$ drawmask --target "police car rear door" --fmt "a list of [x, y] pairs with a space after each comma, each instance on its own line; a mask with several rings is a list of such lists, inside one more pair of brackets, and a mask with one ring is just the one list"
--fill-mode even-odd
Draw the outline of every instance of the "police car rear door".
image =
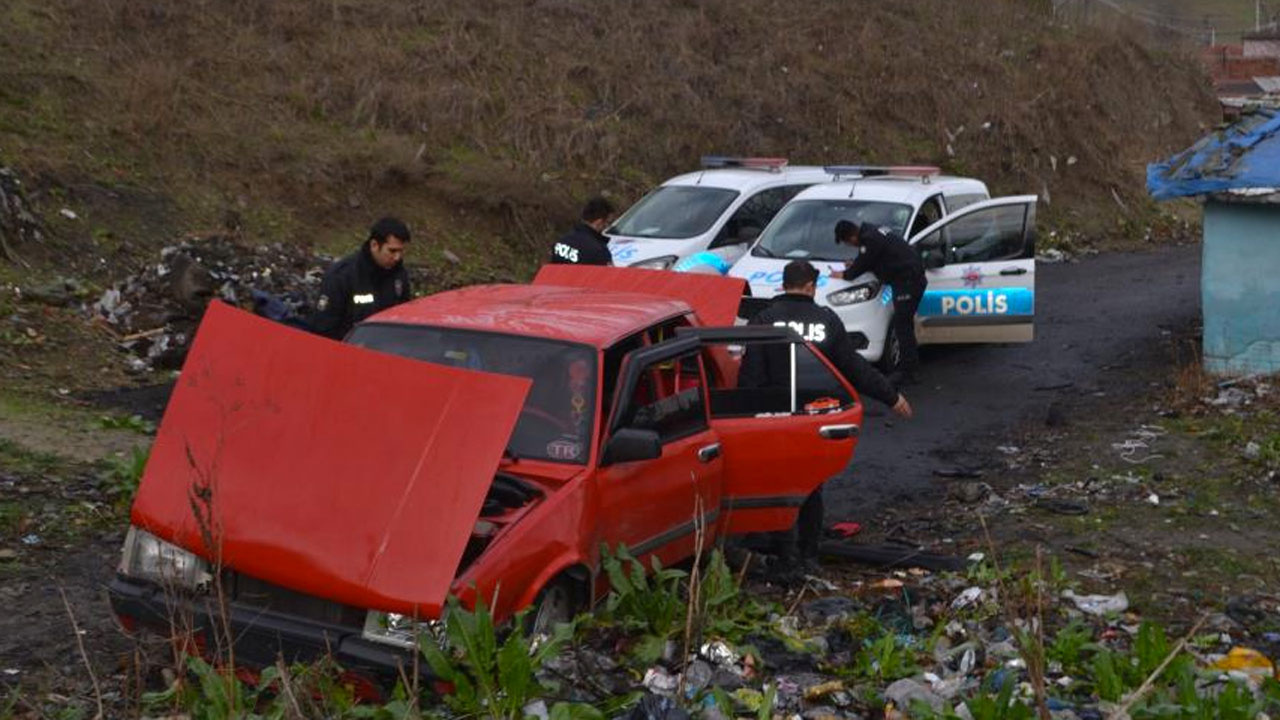
[[1033, 340], [1035, 285], [1035, 216], [1037, 196], [1025, 195], [999, 198], [969, 205], [924, 229], [909, 240], [924, 259], [929, 285], [917, 312], [918, 339], [926, 343], [1025, 342]]

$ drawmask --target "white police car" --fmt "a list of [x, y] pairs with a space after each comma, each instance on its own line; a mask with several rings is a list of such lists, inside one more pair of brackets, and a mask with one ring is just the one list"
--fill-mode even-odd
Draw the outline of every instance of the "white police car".
[[833, 176], [822, 168], [811, 166], [790, 166], [783, 158], [739, 158], [709, 156], [702, 159], [703, 170], [669, 179], [630, 208], [606, 231], [614, 265], [664, 270], [724, 273], [747, 249], [777, 212], [800, 191], [815, 184], [834, 180]]
[[841, 218], [869, 222], [904, 237], [922, 253], [929, 284], [916, 315], [917, 337], [920, 343], [1025, 342], [1033, 338], [1035, 273], [1034, 230], [1036, 195], [990, 199], [986, 185], [977, 180], [940, 175], [937, 168], [882, 168], [849, 166], [826, 168], [843, 179], [809, 188], [798, 194], [771, 222], [754, 246], [730, 270], [729, 275], [747, 279], [752, 297], [744, 298], [741, 314], [748, 318], [781, 291], [782, 268], [792, 259], [809, 259], [820, 271], [816, 301], [835, 310], [865, 357], [888, 369], [896, 367], [901, 352], [892, 329], [892, 290], [869, 273], [849, 281], [832, 278], [830, 272], [841, 269], [859, 250], [834, 243], [834, 226]]

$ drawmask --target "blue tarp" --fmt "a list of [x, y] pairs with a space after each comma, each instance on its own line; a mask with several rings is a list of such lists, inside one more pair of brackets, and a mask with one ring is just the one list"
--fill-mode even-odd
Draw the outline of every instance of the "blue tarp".
[[1258, 109], [1231, 126], [1204, 137], [1194, 145], [1164, 162], [1149, 164], [1147, 170], [1147, 185], [1149, 193], [1156, 199], [1161, 199], [1208, 194], [1232, 190], [1258, 188], [1280, 188], [1280, 109]]

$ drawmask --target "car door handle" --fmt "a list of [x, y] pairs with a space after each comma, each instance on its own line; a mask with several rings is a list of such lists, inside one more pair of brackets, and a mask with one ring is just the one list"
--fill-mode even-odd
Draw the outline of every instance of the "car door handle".
[[845, 439], [857, 436], [859, 428], [856, 424], [840, 424], [838, 425], [829, 425], [821, 426], [818, 432], [821, 437], [834, 440]]
[[721, 455], [721, 443], [713, 443], [699, 448], [697, 452], [697, 456], [700, 462], [709, 463]]
[[1006, 268], [1001, 270], [999, 274], [1003, 276], [1010, 276], [1023, 275], [1028, 272], [1026, 268], [1020, 267], [1014, 268]]

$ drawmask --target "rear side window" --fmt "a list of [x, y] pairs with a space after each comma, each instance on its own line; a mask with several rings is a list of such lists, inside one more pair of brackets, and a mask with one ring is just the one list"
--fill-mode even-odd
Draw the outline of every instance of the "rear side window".
[[949, 213], [953, 213], [967, 206], [990, 199], [988, 195], [980, 193], [964, 193], [953, 195], [947, 195], [945, 199], [946, 206]]

